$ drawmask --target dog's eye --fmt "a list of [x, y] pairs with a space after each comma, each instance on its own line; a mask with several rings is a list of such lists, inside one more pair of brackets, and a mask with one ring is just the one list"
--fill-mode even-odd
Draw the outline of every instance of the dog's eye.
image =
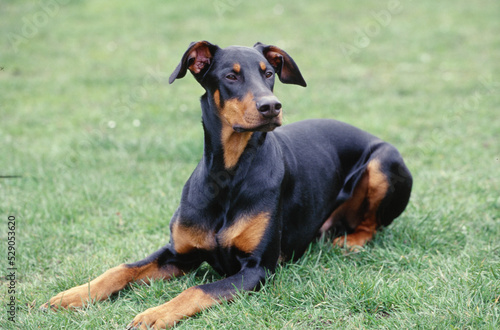
[[233, 81], [236, 81], [237, 80], [237, 76], [236, 75], [231, 73], [231, 74], [226, 75], [226, 79]]
[[272, 71], [268, 71], [265, 73], [265, 77], [267, 78], [271, 78], [273, 76], [273, 72]]

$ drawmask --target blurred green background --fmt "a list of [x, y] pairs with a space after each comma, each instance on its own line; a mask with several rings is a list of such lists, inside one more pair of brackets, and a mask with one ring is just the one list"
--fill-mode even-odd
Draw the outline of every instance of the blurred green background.
[[[182, 328], [343, 328], [495, 328], [499, 326], [500, 268], [500, 142], [500, 2], [493, 0], [459, 1], [261, 1], [224, 0], [208, 1], [24, 1], [2, 0], [0, 11], [0, 172], [0, 231], [3, 271], [7, 269], [7, 217], [16, 216], [17, 326], [23, 329], [121, 329], [139, 312], [167, 301], [189, 286], [218, 279], [207, 266], [182, 279], [131, 288], [116, 298], [76, 312], [42, 313], [37, 308], [57, 292], [82, 283], [119, 263], [136, 261], [168, 242], [168, 222], [178, 203], [182, 187], [201, 156], [203, 144], [199, 98], [204, 90], [189, 76], [168, 86], [168, 78], [191, 41], [206, 40], [223, 47], [235, 44], [251, 46], [257, 41], [282, 47], [295, 59], [309, 87], [276, 84], [275, 91], [284, 106], [285, 123], [311, 118], [336, 118], [364, 129], [394, 144], [402, 153], [415, 181], [411, 203], [405, 213], [360, 254], [346, 254], [325, 242], [318, 242], [299, 263], [281, 266], [274, 278], [258, 294], [245, 294], [230, 305], [216, 307], [178, 325]], [[2, 311], [0, 328], [15, 328]], [[3, 277], [0, 298], [10, 299]]]

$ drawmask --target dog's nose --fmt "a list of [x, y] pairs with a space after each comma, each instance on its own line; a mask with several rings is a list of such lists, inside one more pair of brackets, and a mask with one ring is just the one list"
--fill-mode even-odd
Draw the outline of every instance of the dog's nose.
[[281, 104], [277, 97], [273, 96], [267, 96], [259, 99], [256, 103], [257, 110], [266, 118], [272, 118], [278, 116], [280, 113], [282, 105]]

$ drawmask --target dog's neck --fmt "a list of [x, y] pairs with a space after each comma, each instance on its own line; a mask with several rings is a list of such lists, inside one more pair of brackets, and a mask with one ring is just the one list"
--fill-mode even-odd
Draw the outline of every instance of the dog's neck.
[[243, 158], [252, 157], [254, 156], [258, 147], [264, 143], [267, 134], [263, 132], [244, 132], [242, 133], [236, 132], [224, 125], [212, 97], [205, 94], [201, 97], [202, 121], [204, 132], [204, 150], [203, 161], [206, 168], [211, 171], [221, 171], [225, 170], [234, 171], [238, 168], [238, 165]]

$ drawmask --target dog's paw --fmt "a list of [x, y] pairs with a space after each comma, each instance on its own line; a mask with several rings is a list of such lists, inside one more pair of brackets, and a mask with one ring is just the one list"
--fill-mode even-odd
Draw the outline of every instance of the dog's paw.
[[346, 236], [338, 237], [333, 240], [333, 246], [337, 246], [341, 248], [347, 248], [348, 253], [357, 253], [361, 251], [365, 242], [359, 242], [348, 235]]
[[165, 329], [173, 326], [184, 318], [189, 317], [220, 302], [218, 299], [214, 299], [211, 295], [196, 287], [191, 287], [183, 292], [175, 298], [164, 304], [153, 308], [148, 309], [142, 313], [138, 314], [128, 326], [127, 329], [148, 329], [148, 326], [153, 329]]
[[71, 288], [58, 294], [49, 300], [49, 302], [40, 307], [43, 309], [48, 309], [50, 308], [54, 310], [60, 308], [77, 308], [98, 301], [105, 300], [114, 293], [124, 288], [133, 278], [133, 274], [130, 268], [129, 268], [124, 265], [121, 265], [110, 269], [92, 281], [82, 285]]
[[139, 329], [143, 330], [150, 329], [164, 329], [169, 328], [173, 326], [183, 318], [181, 316], [177, 316], [170, 312], [168, 306], [164, 304], [147, 310], [137, 315], [133, 320], [127, 327], [126, 330], [133, 329]]
[[71, 309], [81, 307], [88, 303], [93, 302], [90, 295], [89, 284], [83, 284], [85, 285], [78, 286], [62, 292], [53, 297], [46, 303], [40, 307], [42, 310], [46, 310], [50, 309], [55, 310], [59, 308]]

